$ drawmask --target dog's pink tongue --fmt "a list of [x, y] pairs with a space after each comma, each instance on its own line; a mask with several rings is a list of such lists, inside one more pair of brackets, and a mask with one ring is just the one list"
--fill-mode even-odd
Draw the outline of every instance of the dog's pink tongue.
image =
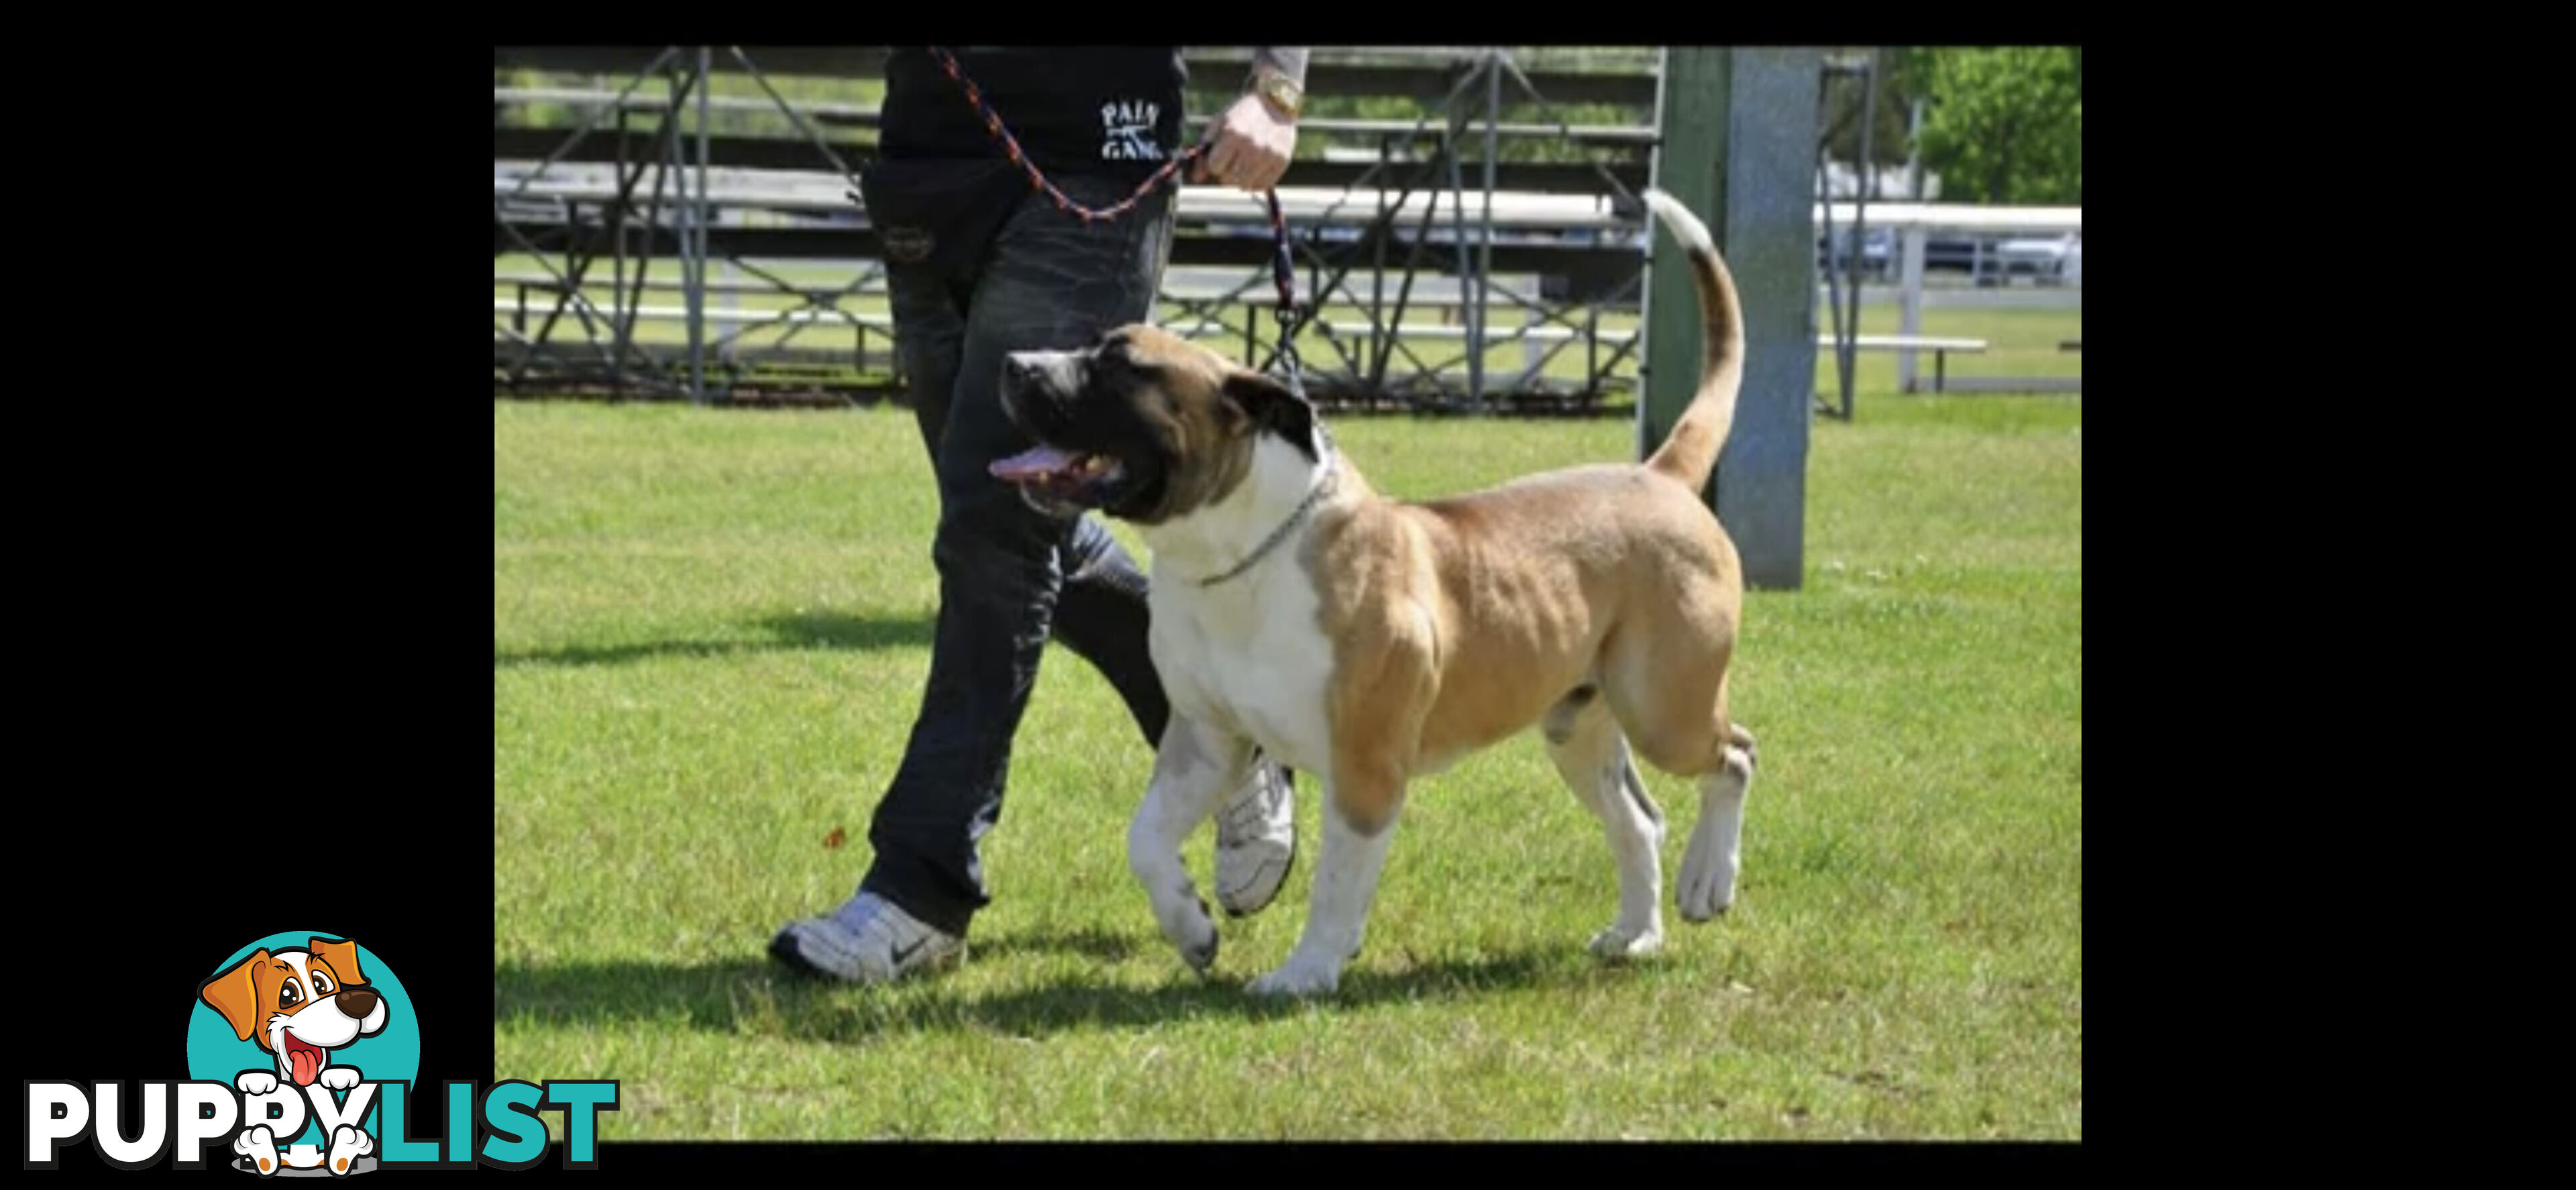
[[293, 1081], [300, 1086], [310, 1086], [318, 1076], [319, 1062], [319, 1055], [311, 1049], [296, 1048], [290, 1051]]
[[1031, 450], [991, 463], [988, 469], [993, 476], [1008, 481], [1016, 481], [1039, 477], [1066, 468], [1074, 462], [1073, 458], [1061, 450], [1046, 446], [1040, 446]]

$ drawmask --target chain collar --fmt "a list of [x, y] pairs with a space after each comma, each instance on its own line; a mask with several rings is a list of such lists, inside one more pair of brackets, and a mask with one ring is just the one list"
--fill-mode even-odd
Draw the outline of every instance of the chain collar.
[[1200, 580], [1201, 588], [1212, 587], [1243, 574], [1278, 547], [1298, 524], [1305, 520], [1322, 498], [1336, 486], [1339, 470], [1339, 456], [1319, 423], [1316, 427], [1317, 438], [1325, 451], [1324, 473], [1301, 501], [1269, 536], [1244, 559], [1221, 574]]

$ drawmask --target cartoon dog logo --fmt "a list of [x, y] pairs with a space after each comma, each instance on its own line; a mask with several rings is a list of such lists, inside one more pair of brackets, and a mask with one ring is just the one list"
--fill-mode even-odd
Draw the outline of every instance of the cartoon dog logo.
[[[363, 1076], [355, 1066], [331, 1065], [331, 1051], [383, 1030], [389, 1013], [386, 999], [368, 985], [354, 941], [313, 937], [308, 948], [260, 949], [201, 985], [199, 997], [224, 1017], [238, 1040], [253, 1041], [275, 1058], [275, 1070], [242, 1070], [235, 1079], [238, 1090], [247, 1095], [267, 1095], [287, 1082], [304, 1089], [318, 1082], [327, 1090], [340, 1091], [357, 1086]], [[374, 1139], [357, 1127], [343, 1125], [332, 1130], [326, 1153], [311, 1144], [297, 1145], [281, 1156], [275, 1133], [265, 1123], [243, 1128], [232, 1146], [261, 1174], [274, 1174], [287, 1165], [302, 1170], [320, 1166], [335, 1176], [351, 1172], [352, 1164], [375, 1149]]]

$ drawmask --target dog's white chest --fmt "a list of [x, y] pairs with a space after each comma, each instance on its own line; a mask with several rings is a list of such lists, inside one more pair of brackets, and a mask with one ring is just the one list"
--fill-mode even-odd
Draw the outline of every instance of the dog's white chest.
[[1151, 651], [1175, 711], [1256, 742], [1273, 757], [1300, 770], [1321, 774], [1330, 772], [1330, 735], [1326, 701], [1334, 651], [1319, 622], [1317, 597], [1305, 574], [1294, 565], [1275, 565], [1215, 587], [1201, 587], [1194, 578], [1157, 571], [1151, 589]]

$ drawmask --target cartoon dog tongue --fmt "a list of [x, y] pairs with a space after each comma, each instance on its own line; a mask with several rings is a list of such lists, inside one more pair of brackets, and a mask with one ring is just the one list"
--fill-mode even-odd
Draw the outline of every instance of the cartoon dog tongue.
[[323, 1051], [296, 1038], [290, 1032], [285, 1034], [292, 1081], [299, 1086], [310, 1086], [318, 1077]]

